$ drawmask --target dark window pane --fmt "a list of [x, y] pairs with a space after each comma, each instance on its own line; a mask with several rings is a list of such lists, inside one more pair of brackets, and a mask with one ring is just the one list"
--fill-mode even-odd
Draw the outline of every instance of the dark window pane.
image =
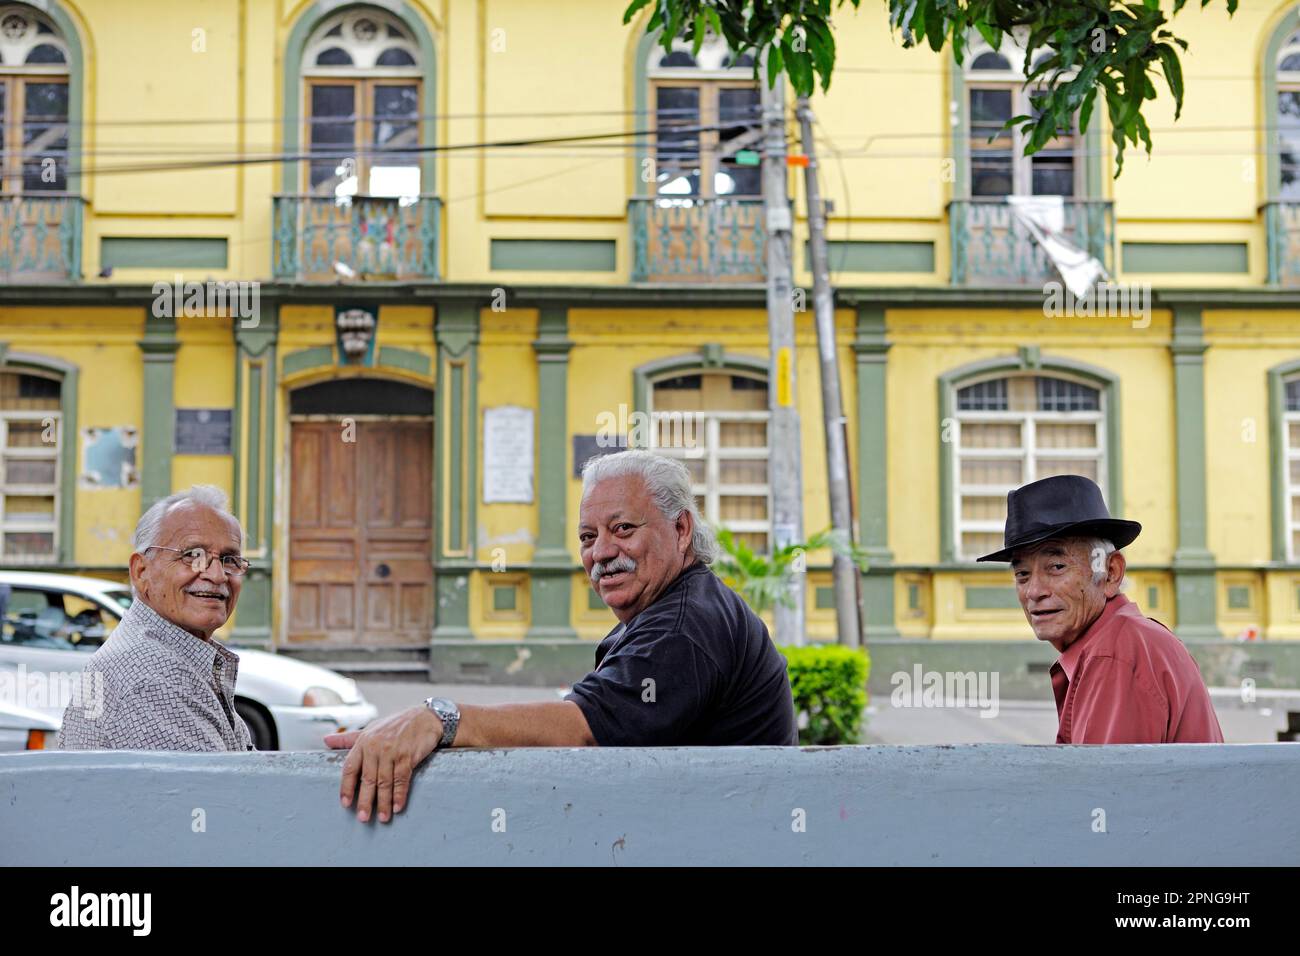
[[1279, 64], [1279, 71], [1288, 72], [1293, 72], [1300, 71], [1300, 54], [1292, 53], [1285, 57]]
[[63, 52], [57, 47], [51, 44], [42, 44], [33, 48], [29, 53], [26, 59], [26, 64], [58, 64], [66, 62]]
[[[417, 146], [419, 142], [419, 93], [417, 84], [377, 86], [373, 93], [373, 146], [386, 150]], [[419, 155], [414, 153], [376, 153], [372, 163], [371, 179], [366, 191], [373, 195], [393, 196], [419, 194]], [[403, 167], [403, 172], [377, 171], [387, 167]]]
[[1004, 411], [1008, 409], [1007, 379], [998, 379], [967, 386], [958, 390], [958, 411]]
[[737, 164], [735, 154], [741, 150], [754, 150], [759, 146], [761, 137], [761, 111], [759, 91], [752, 88], [719, 90], [720, 143], [720, 166], [714, 191], [718, 195], [755, 196], [761, 195], [761, 167]]
[[733, 59], [731, 54], [728, 55], [724, 63], [724, 68], [752, 68], [754, 65], [754, 59], [751, 54], [746, 53], [737, 58]]
[[661, 380], [655, 383], [655, 389], [676, 390], [699, 390], [702, 386], [702, 375], [698, 374], [683, 375]]
[[349, 66], [353, 65], [353, 60], [350, 54], [346, 50], [336, 47], [332, 47], [323, 51], [317, 56], [316, 65], [321, 66]]
[[1290, 412], [1300, 412], [1300, 379], [1288, 381], [1285, 385], [1285, 402], [1286, 410]]
[[1074, 194], [1074, 159], [1073, 150], [1050, 151], [1046, 149], [1032, 157], [1032, 194], [1037, 195], [1054, 195], [1071, 198]]
[[659, 62], [659, 67], [694, 67], [697, 65], [695, 59], [689, 52], [683, 51], [673, 51], [662, 58]]
[[24, 85], [23, 154], [23, 182], [25, 191], [63, 191], [66, 187], [68, 88], [66, 83], [29, 82]]
[[415, 66], [417, 61], [405, 50], [398, 48], [391, 48], [386, 50], [378, 57], [376, 62], [378, 66], [392, 67], [405, 66]]
[[765, 380], [733, 375], [731, 378], [731, 387], [733, 391], [744, 390], [767, 391], [767, 385]]
[[1292, 200], [1300, 198], [1300, 91], [1289, 90], [1278, 92], [1278, 119], [1280, 182], [1280, 198]]
[[54, 379], [19, 373], [18, 378], [18, 398], [59, 398], [61, 386], [59, 381]]
[[659, 192], [672, 195], [694, 195], [700, 192], [699, 112], [700, 90], [694, 87], [659, 87], [656, 91], [656, 171]]
[[1002, 128], [1012, 114], [1012, 92], [1006, 89], [985, 89], [975, 88], [970, 90], [970, 120], [971, 194], [975, 196], [1004, 196], [1013, 192], [1013, 143], [1010, 129]]
[[391, 414], [394, 409], [401, 409], [403, 414], [429, 415], [433, 414], [433, 391], [418, 386], [394, 381], [357, 378], [347, 378], [300, 387], [290, 393], [290, 414], [354, 415], [361, 414]]
[[311, 87], [310, 152], [329, 154], [328, 158], [312, 159], [310, 167], [310, 184], [312, 191], [331, 192], [347, 176], [339, 173], [344, 158], [355, 149], [355, 87], [317, 84]]
[[343, 28], [341, 23], [336, 25], [324, 34], [327, 37], [341, 37]]
[[986, 51], [975, 58], [971, 64], [971, 70], [1008, 70], [1012, 68], [1008, 59], [1000, 53]]
[[1098, 390], [1079, 383], [1039, 376], [1036, 380], [1038, 407], [1040, 411], [1068, 412], [1073, 411], [1096, 411], [1100, 408]]

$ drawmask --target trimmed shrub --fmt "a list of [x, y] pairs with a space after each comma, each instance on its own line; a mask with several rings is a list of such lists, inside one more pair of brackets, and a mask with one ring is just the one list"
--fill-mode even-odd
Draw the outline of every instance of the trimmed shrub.
[[870, 663], [866, 649], [856, 650], [835, 644], [777, 648], [785, 658], [796, 712], [800, 722], [799, 741], [801, 745], [857, 744], [861, 741], [863, 715], [867, 700], [866, 687]]

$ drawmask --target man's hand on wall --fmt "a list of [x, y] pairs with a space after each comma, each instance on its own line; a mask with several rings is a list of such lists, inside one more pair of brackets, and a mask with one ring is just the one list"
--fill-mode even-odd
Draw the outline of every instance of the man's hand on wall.
[[416, 706], [385, 718], [362, 731], [327, 735], [324, 743], [334, 749], [351, 749], [343, 768], [340, 797], [343, 808], [350, 808], [355, 793], [357, 819], [367, 823], [374, 808], [381, 823], [389, 822], [393, 813], [400, 813], [406, 805], [413, 770], [436, 749], [443, 734], [443, 726], [438, 716], [426, 706]]

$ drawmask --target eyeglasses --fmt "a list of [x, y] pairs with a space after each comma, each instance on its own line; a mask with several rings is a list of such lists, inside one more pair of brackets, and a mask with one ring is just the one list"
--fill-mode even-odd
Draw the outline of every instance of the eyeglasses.
[[196, 547], [183, 550], [161, 546], [150, 546], [144, 550], [158, 549], [171, 551], [180, 555], [179, 560], [189, 562], [193, 571], [198, 574], [205, 571], [210, 561], [215, 560], [220, 562], [227, 575], [238, 576], [246, 572], [250, 565], [248, 560], [236, 555], [229, 554], [218, 556], [208, 554], [204, 548]]

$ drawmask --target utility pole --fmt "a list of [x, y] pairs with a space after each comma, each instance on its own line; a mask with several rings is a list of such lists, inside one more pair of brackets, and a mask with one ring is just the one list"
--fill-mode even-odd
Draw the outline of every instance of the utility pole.
[[[800, 96], [796, 108], [806, 160], [805, 175], [813, 282], [813, 302], [820, 358], [820, 370], [832, 532], [844, 546], [852, 543], [852, 513], [845, 428], [835, 337], [833, 292], [830, 285], [826, 231], [826, 209], [820, 195], [817, 160], [812, 127], [813, 118], [807, 96]], [[837, 615], [839, 644], [857, 648], [862, 642], [857, 566], [848, 555], [837, 549], [833, 551], [833, 588]]]
[[[768, 473], [772, 504], [773, 544], [777, 549], [803, 540], [802, 503], [802, 465], [795, 360], [793, 284], [791, 251], [793, 218], [788, 191], [787, 170], [784, 78], [779, 72], [772, 88], [762, 83], [763, 153], [762, 166], [766, 243], [767, 297], [770, 354], [769, 363], [769, 394]], [[788, 585], [792, 608], [778, 602], [774, 609], [777, 642], [801, 647], [805, 642], [804, 617], [805, 575], [795, 574]]]

